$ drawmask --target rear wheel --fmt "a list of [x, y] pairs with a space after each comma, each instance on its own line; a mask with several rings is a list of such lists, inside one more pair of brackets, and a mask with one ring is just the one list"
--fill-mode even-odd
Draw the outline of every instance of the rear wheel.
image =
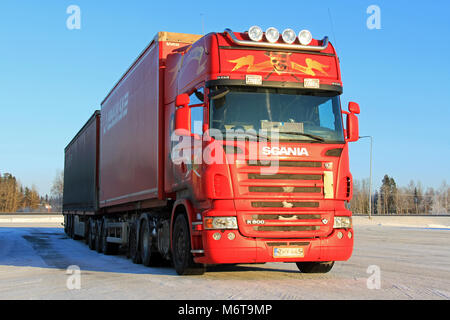
[[101, 236], [102, 224], [103, 226], [102, 221], [98, 220], [97, 220], [95, 224], [95, 230], [96, 234], [95, 239], [95, 250], [99, 253], [103, 252], [102, 251], [102, 238]]
[[185, 216], [181, 214], [176, 217], [174, 227], [172, 243], [172, 254], [173, 264], [177, 273], [180, 275], [199, 275], [205, 273], [205, 266], [202, 264], [198, 264], [194, 263], [192, 254], [191, 253], [191, 244], [188, 223]]
[[66, 235], [69, 235], [69, 215], [65, 214], [67, 215], [64, 215], [64, 231]]
[[152, 238], [150, 233], [150, 229], [148, 224], [147, 221], [144, 221], [141, 227], [140, 238], [140, 251], [142, 263], [146, 266], [150, 266], [152, 261]]
[[73, 217], [74, 216], [70, 215], [68, 217], [68, 236], [73, 239], [74, 235], [73, 228]]
[[94, 250], [95, 248], [96, 237], [95, 226], [95, 222], [93, 219], [89, 219], [89, 223], [88, 240], [88, 245], [91, 250]]
[[90, 219], [88, 218], [86, 218], [85, 225], [85, 231], [84, 240], [86, 245], [89, 245], [90, 229]]
[[334, 264], [334, 261], [331, 261], [327, 262], [297, 262], [296, 264], [299, 270], [303, 273], [325, 273], [329, 272], [332, 268]]
[[133, 263], [137, 264], [141, 263], [141, 257], [139, 253], [137, 239], [137, 230], [136, 224], [132, 224], [130, 227], [129, 237], [128, 242], [128, 256], [132, 261]]

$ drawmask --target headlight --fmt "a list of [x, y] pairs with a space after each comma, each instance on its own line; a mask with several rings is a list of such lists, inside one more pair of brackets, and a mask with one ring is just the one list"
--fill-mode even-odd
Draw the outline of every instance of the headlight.
[[287, 28], [289, 29], [285, 29], [282, 34], [283, 41], [289, 44], [291, 44], [296, 41], [296, 36], [295, 32], [291, 29]]
[[311, 43], [312, 39], [312, 35], [310, 31], [306, 30], [301, 30], [298, 36], [299, 40], [302, 45], [307, 45]]
[[279, 32], [276, 28], [272, 27], [271, 27], [267, 29], [265, 34], [266, 38], [269, 42], [274, 43], [278, 41], [279, 37]]
[[254, 41], [259, 41], [262, 39], [263, 35], [263, 30], [258, 26], [253, 26], [249, 28], [248, 34], [251, 40]]
[[343, 228], [347, 229], [352, 227], [352, 221], [351, 217], [345, 216], [335, 216], [334, 219], [334, 224], [333, 228]]
[[236, 229], [238, 228], [237, 224], [237, 220], [236, 217], [206, 217], [204, 220], [204, 229], [208, 230], [213, 229]]

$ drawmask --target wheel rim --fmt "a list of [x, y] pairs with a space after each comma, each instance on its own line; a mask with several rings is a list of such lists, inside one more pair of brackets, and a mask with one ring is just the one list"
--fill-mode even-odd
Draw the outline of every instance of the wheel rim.
[[183, 228], [183, 226], [178, 226], [176, 236], [177, 238], [175, 244], [176, 244], [175, 249], [175, 257], [178, 263], [179, 264], [183, 264], [186, 252], [186, 245], [185, 232]]
[[148, 226], [145, 224], [144, 226], [142, 240], [142, 248], [144, 252], [145, 256], [148, 251], [148, 245], [149, 237]]
[[106, 225], [105, 220], [102, 225], [101, 235], [102, 239], [102, 251], [106, 253], [107, 251], [107, 246], [108, 248], [107, 241], [107, 230], [105, 226]]

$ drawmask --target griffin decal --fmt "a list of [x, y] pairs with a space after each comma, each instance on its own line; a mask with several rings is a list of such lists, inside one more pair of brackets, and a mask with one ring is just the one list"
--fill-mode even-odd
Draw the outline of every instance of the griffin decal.
[[299, 80], [294, 74], [295, 71], [312, 76], [316, 76], [317, 72], [327, 76], [329, 75], [325, 70], [330, 67], [310, 58], [305, 58], [305, 65], [302, 65], [291, 60], [292, 53], [280, 52], [265, 52], [265, 55], [269, 57], [269, 60], [254, 64], [255, 57], [253, 55], [249, 55], [232, 60], [227, 61], [234, 64], [232, 72], [246, 67], [248, 72], [262, 71], [267, 70], [271, 72], [266, 77], [266, 79], [275, 72], [279, 75], [283, 73], [290, 73], [295, 79]]

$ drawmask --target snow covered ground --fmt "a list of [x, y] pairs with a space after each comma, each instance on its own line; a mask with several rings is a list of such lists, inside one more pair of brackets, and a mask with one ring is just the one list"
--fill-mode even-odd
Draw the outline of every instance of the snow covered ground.
[[[299, 273], [295, 264], [279, 263], [209, 267], [208, 272], [201, 276], [179, 277], [171, 267], [150, 268], [134, 264], [123, 256], [106, 256], [90, 250], [82, 241], [75, 241], [66, 237], [59, 223], [0, 223], [0, 299], [253, 299], [450, 299], [450, 228], [449, 217], [436, 221], [396, 225], [395, 219], [389, 221], [373, 219], [369, 221], [366, 217], [354, 217], [355, 231], [355, 249], [349, 261], [337, 262], [329, 274], [316, 275]], [[79, 266], [79, 278], [76, 268], [66, 269], [70, 266]]]

